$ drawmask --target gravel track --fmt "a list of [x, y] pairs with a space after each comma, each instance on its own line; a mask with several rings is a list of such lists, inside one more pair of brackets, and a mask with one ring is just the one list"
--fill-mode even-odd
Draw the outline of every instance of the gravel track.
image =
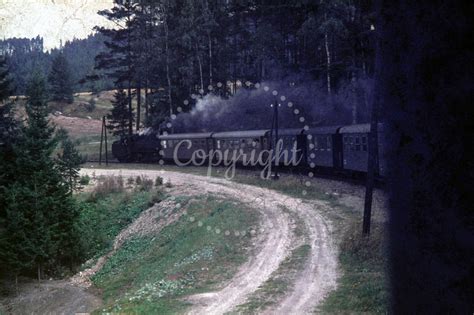
[[193, 314], [222, 314], [232, 311], [237, 306], [244, 303], [259, 286], [269, 279], [272, 273], [291, 252], [292, 248], [302, 241], [295, 238], [293, 231], [296, 227], [294, 223], [294, 217], [299, 216], [306, 225], [307, 234], [304, 241], [311, 245], [311, 252], [303, 270], [299, 272], [298, 276], [287, 294], [270, 309], [264, 312], [270, 314], [304, 314], [311, 313], [328, 292], [336, 287], [337, 271], [337, 251], [334, 243], [330, 236], [331, 224], [321, 215], [322, 211], [329, 210], [329, 206], [323, 201], [304, 202], [298, 198], [294, 198], [272, 190], [228, 181], [224, 179], [158, 170], [141, 170], [83, 169], [80, 173], [91, 175], [121, 175], [125, 177], [143, 175], [153, 178], [161, 176], [184, 194], [202, 194], [211, 193], [223, 197], [227, 196], [245, 203], [261, 212], [262, 218], [261, 225], [256, 237], [254, 255], [243, 265], [232, 279], [213, 292], [190, 296], [188, 300], [193, 304], [188, 313]]

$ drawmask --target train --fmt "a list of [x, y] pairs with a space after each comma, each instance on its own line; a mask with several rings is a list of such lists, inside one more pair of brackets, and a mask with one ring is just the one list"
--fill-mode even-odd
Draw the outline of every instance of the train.
[[[112, 143], [112, 153], [119, 162], [152, 162], [165, 161], [185, 164], [197, 156], [200, 160], [213, 159], [217, 155], [224, 158], [221, 162], [225, 163], [233, 156], [225, 152], [233, 151], [242, 153], [233, 157], [238, 163], [245, 164], [245, 157], [251, 153], [257, 156], [270, 150], [275, 146], [276, 132], [270, 129], [220, 132], [190, 133], [160, 134], [152, 129], [148, 129], [129, 137], [124, 137]], [[370, 124], [347, 125], [307, 128], [279, 129], [277, 134], [281, 149], [289, 154], [283, 158], [297, 160], [297, 166], [312, 169], [354, 174], [366, 173], [368, 162]], [[376, 166], [376, 175], [383, 178], [386, 173], [386, 150], [384, 142], [384, 125], [380, 122], [377, 129], [378, 135]], [[275, 154], [274, 163], [283, 157]]]

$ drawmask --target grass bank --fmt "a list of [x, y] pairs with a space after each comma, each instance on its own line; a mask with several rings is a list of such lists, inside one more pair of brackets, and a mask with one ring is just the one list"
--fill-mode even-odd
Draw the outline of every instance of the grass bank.
[[[343, 196], [333, 190], [331, 185], [327, 186], [331, 181], [303, 176], [293, 176], [283, 173], [279, 181], [262, 180], [259, 176], [257, 171], [238, 171], [232, 181], [267, 188], [310, 201], [315, 199], [326, 201], [332, 210], [330, 213], [323, 213], [333, 224], [334, 229], [332, 233], [340, 247], [339, 261], [341, 273], [337, 289], [331, 292], [315, 312], [331, 314], [362, 313], [377, 314], [386, 313], [388, 309], [388, 277], [386, 271], [387, 260], [386, 247], [386, 224], [374, 220], [372, 224], [372, 232], [369, 238], [361, 237], [361, 223], [362, 211], [361, 207], [342, 200]], [[271, 295], [280, 294], [282, 278], [275, 274], [276, 282], [272, 280], [264, 285], [246, 304], [241, 306], [241, 311], [252, 313], [271, 301]], [[178, 167], [170, 165], [161, 166], [150, 164], [114, 164], [108, 168], [149, 169], [183, 172], [198, 175], [207, 175], [207, 167]], [[212, 176], [223, 177], [225, 169], [215, 167]], [[336, 184], [337, 190], [346, 190], [346, 195], [351, 194], [353, 189], [348, 183], [349, 189]], [[98, 167], [90, 164], [85, 167]], [[306, 186], [309, 180], [310, 185]]]
[[240, 265], [246, 261], [252, 238], [250, 228], [258, 223], [258, 213], [235, 201], [219, 199], [211, 196], [190, 199], [180, 197], [180, 205], [186, 208], [186, 213], [176, 222], [166, 226], [157, 234], [144, 237], [136, 237], [128, 240], [107, 262], [104, 266], [92, 279], [94, 283], [103, 293], [105, 308], [100, 312], [115, 312], [133, 314], [170, 314], [182, 312], [188, 305], [182, 298], [187, 295], [211, 290], [216, 288], [226, 280], [230, 279]]
[[131, 181], [126, 185], [125, 178], [118, 177], [107, 177], [99, 179], [97, 184], [92, 191], [81, 193], [76, 196], [80, 214], [78, 225], [81, 235], [83, 254], [86, 259], [100, 256], [111, 249], [114, 240], [121, 230], [134, 221], [141, 213], [164, 196], [159, 188], [153, 188], [153, 185], [148, 183], [146, 185], [141, 181], [139, 185]]

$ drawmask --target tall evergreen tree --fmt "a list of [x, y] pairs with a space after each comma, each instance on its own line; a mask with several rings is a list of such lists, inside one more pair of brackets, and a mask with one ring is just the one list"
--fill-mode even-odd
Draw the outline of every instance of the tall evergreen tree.
[[48, 78], [50, 86], [52, 100], [57, 101], [65, 101], [68, 103], [73, 103], [73, 86], [71, 78], [71, 74], [68, 61], [61, 51], [57, 56], [52, 62], [51, 71]]
[[68, 185], [62, 177], [52, 157], [57, 144], [54, 127], [50, 126], [47, 116], [47, 103], [46, 82], [40, 74], [35, 73], [32, 78], [27, 90], [28, 99], [26, 107], [27, 115], [27, 123], [22, 129], [18, 140], [13, 147], [16, 156], [15, 167], [15, 181], [6, 191], [6, 236], [1, 244], [15, 244], [14, 247], [1, 248], [12, 251], [10, 256], [15, 257], [14, 269], [18, 270], [25, 269], [29, 270], [36, 269], [40, 280], [44, 266], [53, 261], [58, 262], [73, 256], [68, 247], [77, 242], [74, 226], [77, 215], [76, 209], [68, 191]]
[[9, 188], [14, 181], [14, 174], [15, 156], [12, 147], [15, 139], [17, 124], [13, 117], [12, 108], [12, 104], [5, 101], [11, 92], [10, 87], [11, 83], [9, 79], [8, 72], [5, 59], [0, 58], [0, 264], [10, 269], [14, 266], [17, 259], [14, 249], [14, 243], [9, 243], [9, 238], [5, 232], [8, 222], [6, 208], [7, 203], [6, 194]]
[[131, 118], [133, 122], [133, 118], [130, 117], [130, 113], [128, 107], [128, 98], [125, 90], [119, 89], [114, 96], [115, 99], [112, 101], [113, 107], [110, 114], [107, 117], [109, 123], [107, 127], [113, 132], [113, 135], [117, 135], [123, 137], [128, 134], [128, 125]]
[[68, 186], [69, 192], [71, 194], [78, 188], [79, 170], [83, 159], [79, 152], [76, 148], [73, 142], [69, 137], [67, 132], [63, 129], [59, 131], [61, 131], [61, 151], [58, 155], [56, 161], [59, 170], [63, 178], [66, 182]]

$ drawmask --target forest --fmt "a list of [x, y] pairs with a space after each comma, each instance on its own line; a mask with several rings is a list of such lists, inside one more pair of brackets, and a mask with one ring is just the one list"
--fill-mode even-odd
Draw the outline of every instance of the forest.
[[[54, 58], [62, 52], [69, 63], [70, 80], [75, 92], [116, 88], [125, 92], [125, 96], [117, 94], [115, 117], [111, 117], [112, 125], [123, 126], [117, 134], [131, 134], [133, 130], [148, 126], [167, 131], [172, 116], [179, 115], [172, 131], [222, 130], [249, 129], [257, 127], [251, 122], [269, 114], [261, 103], [274, 102], [258, 93], [251, 93], [256, 87], [267, 85], [273, 90], [277, 89], [299, 107], [311, 125], [324, 125], [368, 122], [374, 62], [374, 19], [371, 1], [327, 1], [317, 2], [305, 0], [293, 1], [224, 1], [220, 0], [176, 1], [116, 1], [114, 9], [98, 12], [117, 26], [112, 29], [96, 27], [96, 34], [85, 40], [75, 40], [49, 52], [42, 52], [42, 39], [11, 39], [0, 42], [0, 48], [6, 55], [18, 94], [24, 93], [26, 76], [37, 66], [46, 74], [50, 71]], [[218, 124], [218, 114], [211, 103], [226, 103], [224, 116], [245, 115], [246, 124], [226, 123]], [[299, 123], [290, 118], [291, 110], [281, 111], [286, 118], [283, 127], [294, 127]], [[225, 100], [236, 93], [240, 94], [229, 104]], [[211, 125], [203, 116], [210, 116], [215, 125]], [[193, 118], [181, 113], [191, 112], [194, 107]]]

